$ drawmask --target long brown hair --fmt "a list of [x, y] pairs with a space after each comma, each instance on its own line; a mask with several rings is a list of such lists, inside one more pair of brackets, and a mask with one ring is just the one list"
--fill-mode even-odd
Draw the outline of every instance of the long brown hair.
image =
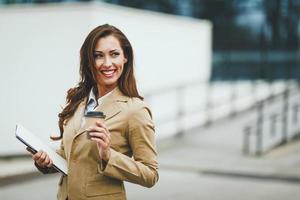
[[63, 125], [72, 117], [79, 105], [89, 93], [92, 87], [97, 88], [97, 83], [95, 73], [95, 65], [94, 52], [96, 44], [100, 38], [106, 37], [112, 35], [117, 38], [124, 53], [124, 55], [127, 61], [124, 65], [123, 71], [118, 81], [118, 86], [121, 92], [125, 95], [131, 97], [137, 97], [143, 100], [143, 97], [140, 96], [137, 89], [136, 82], [134, 74], [134, 58], [132, 46], [126, 36], [117, 28], [113, 26], [108, 24], [104, 24], [93, 29], [89, 34], [85, 40], [80, 50], [80, 80], [77, 86], [68, 90], [66, 98], [66, 105], [62, 111], [62, 112], [58, 114], [59, 122], [60, 136], [56, 137], [50, 137], [54, 140], [60, 140], [63, 136]]

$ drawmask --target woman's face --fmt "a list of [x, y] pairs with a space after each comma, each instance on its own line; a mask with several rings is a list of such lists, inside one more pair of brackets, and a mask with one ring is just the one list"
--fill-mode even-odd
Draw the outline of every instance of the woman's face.
[[123, 51], [117, 38], [111, 35], [104, 37], [99, 39], [97, 43], [94, 51], [94, 55], [96, 72], [96, 77], [98, 86], [98, 90], [108, 92], [115, 88], [118, 84], [118, 80], [122, 74], [124, 65], [128, 61], [124, 56]]

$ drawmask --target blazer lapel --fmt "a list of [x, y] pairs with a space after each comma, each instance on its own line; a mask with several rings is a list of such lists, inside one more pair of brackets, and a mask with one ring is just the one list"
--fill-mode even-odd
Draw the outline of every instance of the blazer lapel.
[[84, 99], [79, 105], [76, 111], [73, 116], [68, 123], [71, 123], [67, 126], [70, 126], [70, 129], [67, 131], [65, 131], [63, 140], [64, 144], [64, 147], [66, 152], [66, 156], [69, 161], [71, 148], [72, 146], [72, 142], [77, 132], [76, 132], [80, 127], [82, 117], [84, 112], [86, 101], [86, 99]]
[[77, 112], [74, 113], [73, 127], [75, 131], [75, 132], [79, 132], [77, 131], [81, 128], [82, 118], [83, 118], [86, 105], [87, 98], [85, 98], [84, 101], [83, 101], [79, 104]]

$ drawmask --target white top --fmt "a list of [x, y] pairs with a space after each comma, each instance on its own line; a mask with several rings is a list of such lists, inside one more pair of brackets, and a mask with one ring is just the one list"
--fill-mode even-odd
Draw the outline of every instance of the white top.
[[94, 90], [94, 88], [92, 88], [89, 94], [89, 95], [86, 108], [85, 110], [85, 114], [86, 113], [90, 111], [94, 111], [96, 107], [102, 104], [103, 100], [109, 96], [115, 89], [114, 89], [108, 93], [103, 96], [102, 96], [96, 100], [96, 96]]

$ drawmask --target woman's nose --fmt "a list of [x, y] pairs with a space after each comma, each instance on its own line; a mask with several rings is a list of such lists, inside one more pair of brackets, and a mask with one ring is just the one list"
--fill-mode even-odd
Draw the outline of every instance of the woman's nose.
[[112, 62], [110, 58], [105, 58], [104, 61], [103, 65], [108, 67], [112, 65]]

